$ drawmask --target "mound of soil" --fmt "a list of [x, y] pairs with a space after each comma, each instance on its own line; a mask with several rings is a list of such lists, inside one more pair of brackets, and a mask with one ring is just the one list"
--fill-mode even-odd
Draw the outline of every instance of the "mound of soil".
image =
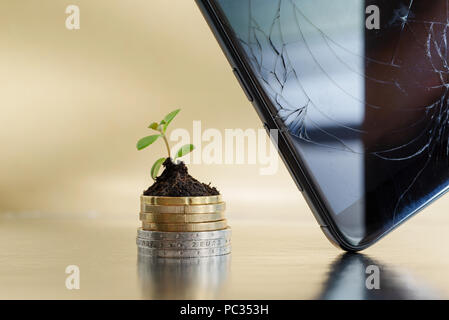
[[188, 170], [184, 163], [180, 162], [176, 164], [169, 158], [162, 164], [165, 168], [162, 174], [158, 177], [156, 179], [155, 183], [148, 188], [144, 193], [145, 196], [164, 196], [175, 197], [198, 196], [206, 196], [219, 195], [219, 191], [215, 187], [211, 187], [210, 184], [205, 184], [198, 181], [188, 174]]

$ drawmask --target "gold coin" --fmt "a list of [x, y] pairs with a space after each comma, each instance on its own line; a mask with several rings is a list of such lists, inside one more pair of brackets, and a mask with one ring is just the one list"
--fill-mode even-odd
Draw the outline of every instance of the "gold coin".
[[209, 231], [225, 229], [227, 227], [227, 223], [226, 218], [222, 220], [213, 222], [193, 223], [176, 224], [166, 223], [160, 223], [142, 222], [142, 230], [158, 231], [171, 232], [192, 232]]
[[209, 222], [221, 220], [225, 218], [224, 212], [217, 212], [219, 213], [193, 214], [171, 214], [149, 213], [140, 213], [140, 219], [141, 221], [157, 223], [186, 223], [205, 222]]
[[222, 201], [221, 195], [214, 196], [209, 196], [187, 197], [170, 197], [148, 196], [141, 196], [141, 204], [160, 205], [196, 205], [209, 204], [218, 203]]
[[158, 205], [142, 204], [142, 213], [149, 213], [172, 214], [188, 214], [211, 213], [217, 213], [225, 211], [225, 202], [221, 202], [216, 204], [194, 205], [183, 205], [177, 206], [173, 205], [169, 206], [163, 205]]

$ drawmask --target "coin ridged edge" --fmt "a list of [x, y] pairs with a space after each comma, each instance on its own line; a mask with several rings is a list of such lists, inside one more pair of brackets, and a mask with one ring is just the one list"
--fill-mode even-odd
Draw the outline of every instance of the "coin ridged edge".
[[189, 214], [212, 213], [223, 213], [226, 209], [226, 202], [220, 202], [212, 204], [192, 205], [162, 205], [156, 204], [158, 205], [142, 203], [141, 206], [141, 213], [159, 213], [164, 214], [162, 213], [171, 214]]
[[231, 250], [231, 245], [227, 245], [222, 247], [202, 249], [193, 249], [181, 250], [159, 249], [147, 248], [138, 246], [138, 253], [144, 255], [161, 257], [172, 258], [192, 258], [214, 256], [230, 254]]
[[147, 239], [156, 240], [198, 240], [209, 239], [220, 238], [224, 236], [231, 236], [232, 230], [230, 226], [226, 228], [221, 230], [207, 231], [185, 232], [182, 231], [178, 232], [161, 231], [143, 230], [142, 228], [138, 228], [137, 231], [138, 237]]
[[144, 230], [155, 231], [178, 232], [194, 232], [224, 230], [227, 226], [227, 222], [226, 218], [221, 220], [212, 222], [204, 222], [182, 223], [155, 223], [142, 221], [142, 227]]
[[225, 215], [224, 212], [206, 213], [184, 214], [158, 213], [144, 212], [139, 213], [139, 218], [142, 222], [163, 223], [191, 223], [212, 222], [219, 221], [225, 219]]
[[231, 244], [231, 237], [226, 237], [215, 239], [191, 240], [161, 240], [147, 239], [136, 237], [136, 243], [138, 246], [153, 249], [187, 250], [204, 249], [213, 248], [217, 248], [225, 246]]

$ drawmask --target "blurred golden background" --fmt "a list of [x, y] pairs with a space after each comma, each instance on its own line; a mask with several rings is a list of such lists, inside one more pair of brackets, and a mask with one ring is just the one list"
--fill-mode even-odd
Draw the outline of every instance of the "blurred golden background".
[[[19, 1], [0, 1], [0, 71], [0, 141], [2, 153], [0, 160], [0, 213], [35, 217], [60, 216], [119, 216], [137, 218], [140, 193], [151, 184], [150, 169], [153, 161], [166, 153], [161, 141], [139, 153], [135, 147], [136, 140], [150, 133], [147, 127], [151, 122], [160, 120], [168, 112], [179, 107], [182, 111], [171, 125], [171, 129], [184, 128], [192, 132], [192, 120], [201, 120], [203, 129], [216, 128], [223, 132], [225, 128], [262, 128], [261, 122], [239, 86], [225, 58], [194, 1], [135, 0], [131, 1]], [[278, 216], [282, 207], [294, 205], [308, 214], [305, 203], [281, 161], [277, 175], [259, 176], [260, 165], [189, 165], [190, 173], [199, 180], [216, 185], [229, 203], [229, 217], [261, 216], [261, 207], [266, 215]], [[80, 30], [67, 30], [65, 9], [70, 3], [80, 7]], [[263, 205], [254, 210], [254, 200]]]
[[[81, 297], [134, 298], [140, 283], [129, 280], [136, 276], [135, 229], [138, 225], [139, 195], [151, 184], [150, 169], [154, 160], [166, 153], [161, 141], [139, 153], [135, 146], [138, 139], [151, 133], [147, 126], [175, 108], [183, 108], [170, 127], [192, 130], [192, 121], [201, 119], [203, 129], [216, 128], [223, 132], [227, 128], [262, 128], [261, 123], [233, 75], [227, 61], [193, 0], [70, 1], [42, 0], [2, 0], [0, 4], [0, 147], [0, 217], [18, 217], [23, 219], [0, 219], [0, 250], [5, 258], [0, 267], [4, 286], [0, 297], [77, 298]], [[189, 165], [190, 173], [199, 180], [216, 185], [223, 195], [228, 207], [226, 214], [233, 229], [233, 274], [230, 287], [222, 296], [237, 298], [313, 298], [332, 271], [331, 264], [341, 252], [332, 247], [320, 230], [284, 165], [280, 161], [277, 175], [263, 176], [259, 174], [260, 165]], [[376, 258], [411, 272], [448, 295], [449, 279], [440, 277], [449, 264], [449, 257], [441, 243], [447, 242], [449, 196], [445, 196], [368, 251]], [[64, 267], [73, 263], [83, 266], [84, 292], [68, 292], [64, 286]], [[65, 8], [71, 4], [80, 6], [81, 30], [67, 30]], [[72, 223], [74, 217], [99, 219]], [[56, 223], [53, 218], [71, 218]]]

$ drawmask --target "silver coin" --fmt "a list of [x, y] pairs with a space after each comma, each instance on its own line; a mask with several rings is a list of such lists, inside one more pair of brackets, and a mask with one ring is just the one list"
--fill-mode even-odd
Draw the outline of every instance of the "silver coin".
[[183, 241], [175, 240], [157, 240], [143, 239], [138, 237], [136, 240], [136, 245], [143, 247], [162, 249], [187, 249], [208, 248], [221, 247], [231, 243], [231, 239], [229, 238], [212, 239], [198, 240], [181, 240]]
[[216, 256], [228, 254], [231, 252], [231, 245], [226, 245], [226, 246], [215, 248], [190, 249], [179, 250], [173, 249], [160, 249], [150, 248], [138, 246], [138, 254], [141, 255], [160, 257], [169, 258], [195, 258], [212, 256]]
[[213, 231], [187, 232], [170, 232], [156, 231], [142, 230], [142, 228], [138, 228], [137, 234], [139, 239], [160, 240], [201, 240], [220, 239], [224, 238], [226, 239], [231, 237], [231, 228], [227, 227], [226, 229]]
[[[199, 276], [201, 277], [202, 272], [214, 273], [214, 269], [227, 269], [231, 261], [231, 255], [224, 255], [205, 257], [192, 258], [188, 259], [164, 258], [153, 256], [138, 254], [138, 264], [151, 272], [156, 272], [159, 276], [161, 272], [170, 272], [171, 266], [176, 274], [181, 267], [181, 273], [185, 276], [189, 276], [189, 273], [200, 271]], [[221, 270], [219, 273], [225, 272], [225, 270]]]

